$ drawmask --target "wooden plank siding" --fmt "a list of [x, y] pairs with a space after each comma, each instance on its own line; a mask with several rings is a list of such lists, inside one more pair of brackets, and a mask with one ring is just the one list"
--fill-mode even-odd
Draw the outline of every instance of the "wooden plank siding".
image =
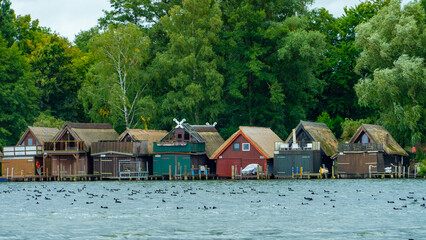
[[[338, 167], [338, 172], [348, 174], [369, 174], [369, 165], [372, 165], [371, 170], [375, 172], [384, 172], [383, 161], [383, 153], [370, 153], [364, 152], [362, 153], [354, 153], [339, 155], [337, 163]], [[377, 160], [381, 159], [381, 161]]]
[[114, 141], [108, 141], [104, 142], [96, 142], [92, 143], [91, 150], [91, 154], [110, 152], [125, 153], [127, 153], [139, 155], [147, 155], [148, 153], [148, 141], [125, 142]]

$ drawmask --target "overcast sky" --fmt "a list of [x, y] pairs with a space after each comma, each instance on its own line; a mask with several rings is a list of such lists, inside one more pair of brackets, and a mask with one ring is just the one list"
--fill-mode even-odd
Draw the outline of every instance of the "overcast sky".
[[[15, 10], [16, 15], [25, 15], [30, 14], [33, 19], [39, 19], [40, 23], [40, 26], [48, 27], [59, 34], [66, 37], [71, 41], [75, 38], [73, 37], [82, 30], [87, 30], [96, 25], [97, 23], [97, 19], [103, 16], [102, 9], [110, 10], [109, 0], [11, 0], [13, 9]], [[343, 8], [346, 6], [351, 7], [359, 4], [362, 0], [316, 0], [311, 8], [318, 8], [323, 7], [336, 17], [340, 17], [343, 13]], [[410, 0], [403, 0], [403, 2], [407, 2]]]

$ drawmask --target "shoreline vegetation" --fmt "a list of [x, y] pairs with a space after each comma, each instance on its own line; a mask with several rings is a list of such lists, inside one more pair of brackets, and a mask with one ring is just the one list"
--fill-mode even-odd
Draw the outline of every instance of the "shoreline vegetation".
[[40, 26], [36, 16], [16, 16], [11, 0], [0, 0], [0, 148], [15, 145], [28, 126], [59, 128], [66, 122], [93, 123], [110, 123], [119, 134], [127, 129], [173, 129], [173, 118], [185, 119], [193, 124], [217, 123], [217, 129], [222, 137], [227, 139], [241, 126], [269, 127], [283, 140], [300, 120], [325, 123], [342, 144], [348, 141], [361, 124], [375, 124], [384, 126], [409, 155], [410, 163], [406, 163], [407, 167], [419, 164], [420, 174], [426, 174], [425, 144], [426, 140], [426, 107], [425, 35], [426, 1], [415, 1], [402, 5], [400, 0], [366, 0], [351, 8], [345, 8], [343, 16], [333, 17], [325, 8], [308, 10], [312, 0], [233, 1], [199, 0], [146, 1], [110, 1], [112, 11], [106, 11], [93, 28], [79, 32], [72, 43], [49, 28]]

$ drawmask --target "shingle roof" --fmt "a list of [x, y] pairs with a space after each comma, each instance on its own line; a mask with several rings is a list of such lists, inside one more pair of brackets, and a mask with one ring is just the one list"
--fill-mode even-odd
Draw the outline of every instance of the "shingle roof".
[[124, 137], [128, 134], [129, 134], [134, 141], [138, 141], [147, 140], [148, 142], [148, 152], [149, 154], [153, 154], [153, 143], [156, 142], [160, 141], [167, 133], [167, 131], [163, 130], [153, 130], [133, 129], [128, 129], [122, 133], [119, 137], [119, 140], [122, 141]]
[[[338, 153], [338, 142], [331, 130], [327, 126], [326, 124], [322, 123], [311, 122], [305, 121], [300, 121], [296, 128], [296, 132], [300, 132], [300, 129], [304, 129], [315, 141], [320, 142], [320, 146], [323, 151], [326, 155], [330, 157], [337, 153]], [[292, 139], [293, 133], [291, 133], [286, 140], [287, 143]]]
[[212, 154], [212, 158], [217, 159], [222, 152], [235, 140], [235, 138], [241, 134], [245, 136], [252, 144], [254, 144], [257, 149], [267, 158], [274, 158], [274, 150], [275, 142], [283, 141], [269, 128], [261, 127], [256, 127], [240, 126], [238, 131], [236, 132], [230, 137]]
[[408, 155], [404, 149], [400, 146], [390, 134], [383, 126], [368, 124], [362, 124], [354, 135], [350, 141], [350, 143], [354, 143], [354, 142], [363, 131], [367, 132], [367, 133], [372, 140], [377, 143], [382, 143], [384, 151], [388, 154], [394, 154], [408, 156]]

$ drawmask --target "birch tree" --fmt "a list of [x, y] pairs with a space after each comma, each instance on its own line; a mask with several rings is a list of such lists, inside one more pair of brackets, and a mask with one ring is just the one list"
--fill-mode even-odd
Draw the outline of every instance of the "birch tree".
[[134, 128], [140, 124], [141, 117], [147, 117], [145, 113], [147, 109], [152, 109], [150, 102], [149, 97], [143, 97], [149, 82], [144, 71], [146, 61], [148, 57], [149, 45], [149, 40], [136, 25], [130, 24], [125, 26], [110, 27], [106, 32], [94, 38], [90, 45], [91, 53], [95, 59], [94, 63], [90, 69], [85, 83], [80, 92], [80, 98], [82, 99], [85, 109], [94, 121], [106, 121], [110, 122], [118, 129], [122, 127], [129, 128]]

